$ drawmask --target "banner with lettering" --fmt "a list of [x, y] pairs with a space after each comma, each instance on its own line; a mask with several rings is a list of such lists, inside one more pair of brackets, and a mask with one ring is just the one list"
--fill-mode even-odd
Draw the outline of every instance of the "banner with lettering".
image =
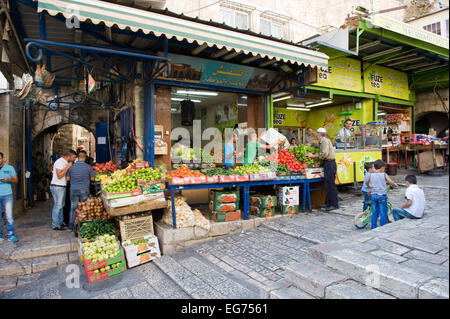
[[318, 71], [318, 81], [312, 86], [320, 86], [330, 88], [340, 89], [352, 91], [361, 92], [362, 90], [361, 77], [361, 65], [360, 61], [344, 57], [335, 59], [329, 61], [329, 66], [326, 68], [321, 66]]
[[400, 99], [409, 100], [409, 94], [408, 77], [406, 73], [384, 67], [376, 65], [374, 65], [367, 69], [364, 73], [364, 91], [367, 93], [371, 93]]

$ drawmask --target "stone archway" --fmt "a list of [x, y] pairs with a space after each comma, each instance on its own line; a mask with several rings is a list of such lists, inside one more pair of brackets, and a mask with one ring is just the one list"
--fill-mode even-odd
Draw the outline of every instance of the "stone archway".
[[415, 117], [415, 133], [422, 134], [428, 134], [431, 127], [436, 131], [437, 136], [442, 136], [446, 129], [449, 128], [448, 114], [444, 112], [430, 111], [429, 112], [425, 112]]

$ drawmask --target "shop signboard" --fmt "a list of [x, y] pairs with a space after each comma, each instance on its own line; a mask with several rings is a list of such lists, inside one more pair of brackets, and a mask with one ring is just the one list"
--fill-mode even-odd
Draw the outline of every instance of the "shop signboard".
[[[398, 71], [377, 65], [373, 65], [367, 69], [364, 73], [364, 89], [366, 93], [371, 93], [384, 96], [407, 100], [409, 99], [408, 77], [406, 73]], [[365, 68], [367, 64], [365, 62], [364, 67]]]
[[336, 163], [337, 165], [337, 181], [339, 184], [354, 183], [354, 171], [353, 164], [355, 161], [356, 169], [356, 180], [361, 183], [364, 179], [364, 162], [372, 162], [379, 159], [382, 159], [382, 155], [380, 150], [376, 151], [355, 151], [349, 150], [345, 152], [339, 152], [335, 154]]
[[174, 54], [169, 54], [168, 56], [170, 63], [169, 73], [165, 72], [160, 77], [160, 79], [171, 80], [202, 84], [259, 91], [268, 91], [271, 82], [275, 79], [277, 73], [273, 71], [234, 64]]
[[274, 107], [274, 111], [273, 124], [276, 127], [306, 127], [306, 124], [308, 112], [303, 111], [299, 111], [288, 109], [281, 107]]
[[374, 26], [381, 27], [388, 30], [407, 36], [411, 37], [448, 49], [449, 47], [449, 40], [446, 38], [420, 28], [387, 17], [379, 14], [372, 16], [371, 21]]
[[317, 82], [312, 86], [317, 86], [360, 92], [362, 91], [361, 76], [361, 65], [360, 61], [344, 57], [335, 59], [329, 61], [328, 67], [320, 67], [318, 71], [318, 77]]

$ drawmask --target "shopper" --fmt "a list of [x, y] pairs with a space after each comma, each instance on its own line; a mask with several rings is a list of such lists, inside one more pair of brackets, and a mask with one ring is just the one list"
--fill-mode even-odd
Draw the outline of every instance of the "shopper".
[[266, 144], [262, 144], [258, 141], [257, 136], [255, 132], [251, 132], [249, 135], [249, 141], [246, 147], [244, 155], [243, 164], [245, 165], [252, 164], [255, 160], [257, 156], [258, 152], [260, 148], [269, 149], [273, 148], [274, 147], [283, 143], [283, 140], [281, 140], [272, 144], [268, 145]]
[[386, 225], [387, 221], [388, 206], [387, 203], [387, 190], [386, 183], [388, 183], [395, 188], [397, 185], [385, 172], [386, 164], [383, 160], [378, 160], [374, 162], [375, 172], [371, 173], [368, 177], [366, 183], [367, 186], [371, 195], [372, 214], [371, 221], [371, 230], [377, 227], [378, 216], [380, 216], [380, 226]]
[[371, 200], [371, 193], [369, 189], [366, 184], [367, 179], [370, 175], [371, 173], [375, 172], [374, 163], [375, 162], [365, 162], [364, 164], [365, 174], [362, 187], [361, 190], [364, 196], [363, 213], [367, 209]]
[[423, 217], [425, 208], [425, 198], [424, 193], [417, 185], [417, 180], [416, 176], [412, 175], [407, 175], [405, 178], [405, 183], [407, 187], [405, 194], [406, 203], [405, 203], [398, 209], [393, 209], [393, 215], [395, 222], [406, 217], [412, 219], [419, 219]]
[[0, 242], [4, 240], [3, 235], [3, 225], [2, 216], [4, 211], [5, 213], [7, 236], [8, 241], [13, 242], [17, 242], [19, 239], [15, 235], [14, 225], [13, 208], [13, 204], [14, 200], [13, 196], [12, 185], [18, 183], [18, 178], [15, 170], [13, 166], [6, 164], [6, 160], [4, 158], [4, 154], [0, 152]]
[[293, 137], [290, 141], [290, 148], [293, 148], [297, 146], [296, 139], [294, 138]]
[[37, 152], [35, 159], [33, 163], [32, 172], [32, 179], [37, 201], [46, 201], [46, 194], [48, 185], [47, 182], [47, 171], [48, 173], [47, 165], [43, 157], [41, 152]]
[[68, 171], [66, 177], [67, 181], [70, 181], [71, 185], [70, 194], [71, 206], [69, 223], [68, 226], [70, 230], [73, 230], [75, 221], [75, 211], [79, 202], [85, 202], [89, 197], [90, 193], [89, 189], [90, 185], [90, 181], [95, 181], [95, 173], [90, 165], [85, 162], [87, 158], [86, 153], [80, 152], [78, 156], [78, 161], [73, 164]]
[[311, 144], [311, 142], [315, 139], [317, 138], [315, 137], [313, 129], [310, 127], [309, 126], [306, 130], [305, 139], [305, 144], [307, 145]]
[[65, 202], [66, 194], [66, 186], [67, 184], [66, 175], [68, 171], [71, 167], [76, 158], [76, 154], [73, 150], [69, 150], [65, 155], [57, 160], [56, 161], [53, 166], [53, 175], [52, 180], [50, 186], [50, 190], [52, 194], [54, 201], [54, 205], [52, 211], [52, 226], [53, 230], [63, 230], [63, 207]]
[[225, 143], [224, 148], [223, 167], [226, 169], [233, 169], [235, 164], [236, 151], [235, 150], [234, 144], [237, 140], [238, 138], [237, 134], [232, 134], [229, 138], [229, 140]]
[[319, 145], [320, 149], [319, 154], [307, 153], [306, 156], [312, 158], [319, 158], [323, 160], [324, 177], [325, 183], [325, 187], [327, 192], [326, 199], [326, 206], [325, 210], [330, 211], [339, 208], [338, 201], [338, 192], [335, 183], [337, 168], [335, 157], [335, 151], [333, 146], [330, 140], [326, 136], [326, 130], [323, 128], [319, 128], [317, 131], [317, 136], [319, 140]]

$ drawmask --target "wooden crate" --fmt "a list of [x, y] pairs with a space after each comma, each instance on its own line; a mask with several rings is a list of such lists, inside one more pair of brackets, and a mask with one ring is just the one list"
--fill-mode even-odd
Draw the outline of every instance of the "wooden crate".
[[150, 234], [154, 234], [154, 231], [152, 214], [151, 211], [148, 216], [134, 218], [132, 219], [123, 219], [125, 220], [118, 219], [119, 226], [122, 242], [128, 240], [132, 240], [143, 237]]
[[105, 208], [109, 215], [109, 216], [114, 217], [126, 215], [134, 213], [148, 211], [157, 209], [166, 208], [167, 206], [167, 200], [160, 201], [158, 200], [142, 202], [138, 204], [115, 208], [110, 207], [108, 200], [102, 197]]

